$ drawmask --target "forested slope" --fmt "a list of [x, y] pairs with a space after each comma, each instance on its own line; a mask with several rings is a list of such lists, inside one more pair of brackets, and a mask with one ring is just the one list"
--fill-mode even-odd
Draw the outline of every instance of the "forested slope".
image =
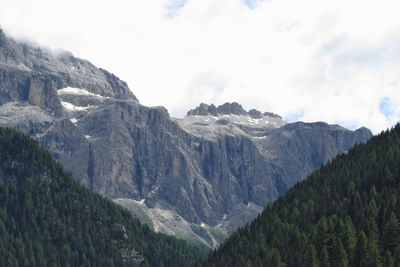
[[141, 225], [137, 219], [133, 219], [129, 212], [112, 202], [97, 194], [92, 193], [73, 179], [51, 155], [30, 138], [16, 131], [9, 129], [0, 128], [0, 266], [155, 266], [181, 266], [186, 264], [202, 255], [198, 249], [188, 246], [184, 241], [152, 232], [147, 226]]
[[366, 144], [357, 145], [346, 154], [342, 154], [313, 173], [305, 180], [297, 184], [278, 200], [268, 205], [264, 211], [250, 224], [232, 234], [220, 248], [209, 256], [208, 260], [197, 264], [207, 266], [327, 266], [400, 266], [400, 124], [393, 128], [374, 137]]

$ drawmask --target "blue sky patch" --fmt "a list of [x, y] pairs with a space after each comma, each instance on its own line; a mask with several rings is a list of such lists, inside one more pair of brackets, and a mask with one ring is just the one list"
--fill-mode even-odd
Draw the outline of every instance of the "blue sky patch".
[[383, 97], [385, 98], [381, 98], [379, 104], [379, 111], [383, 114], [384, 114], [387, 119], [396, 115], [396, 106], [394, 102], [388, 97]]
[[293, 113], [291, 113], [284, 117], [284, 119], [285, 121], [290, 123], [292, 122], [296, 122], [304, 116], [304, 111], [305, 113], [304, 109]]
[[255, 9], [257, 6], [259, 2], [264, 1], [262, 0], [244, 0], [244, 3], [251, 9]]
[[167, 15], [170, 19], [171, 18], [175, 17], [181, 8], [183, 8], [188, 1], [189, 0], [173, 0], [169, 2], [166, 7], [167, 11]]
[[355, 121], [345, 121], [339, 120], [341, 121], [335, 121], [334, 123], [343, 127], [349, 130], [357, 130], [355, 129], [359, 128], [359, 124]]

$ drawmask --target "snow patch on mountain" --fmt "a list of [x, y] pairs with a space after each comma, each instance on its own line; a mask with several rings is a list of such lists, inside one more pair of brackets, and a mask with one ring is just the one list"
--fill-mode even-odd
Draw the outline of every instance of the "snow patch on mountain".
[[58, 89], [57, 92], [58, 95], [74, 95], [83, 96], [93, 96], [99, 98], [106, 99], [104, 98], [109, 98], [111, 97], [100, 96], [102, 95], [92, 93], [84, 89], [79, 88], [67, 87], [66, 88]]
[[80, 106], [76, 106], [68, 102], [62, 101], [61, 102], [61, 103], [65, 109], [67, 109], [69, 111], [77, 111], [88, 110], [86, 109], [93, 107], [91, 106], [85, 106], [87, 107]]
[[199, 115], [191, 116], [185, 116], [184, 120], [191, 123], [199, 123], [212, 124], [214, 123], [223, 124], [227, 122], [232, 123], [239, 125], [253, 127], [259, 127], [263, 128], [267, 127], [271, 127], [275, 128], [283, 126], [286, 123], [279, 119], [266, 116], [264, 116], [261, 118], [253, 118], [249, 115], [245, 115], [223, 114], [225, 115], [212, 116], [214, 115], [198, 116]]
[[174, 119], [183, 129], [192, 134], [209, 139], [214, 139], [221, 135], [243, 135], [260, 140], [265, 138], [265, 132], [273, 129], [280, 128], [288, 123], [284, 121], [278, 116], [272, 117], [274, 116], [261, 115], [257, 118], [252, 117], [250, 114], [243, 114], [239, 115], [233, 114], [223, 114], [213, 115], [207, 114], [209, 115], [189, 115], [181, 119]]

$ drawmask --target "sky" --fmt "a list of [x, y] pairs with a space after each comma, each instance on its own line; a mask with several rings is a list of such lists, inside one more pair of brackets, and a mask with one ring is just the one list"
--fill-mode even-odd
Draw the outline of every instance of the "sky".
[[63, 49], [115, 74], [126, 82], [142, 104], [149, 106], [165, 106], [172, 117], [184, 117], [187, 111], [203, 103], [219, 105], [228, 102], [238, 102], [247, 110], [253, 108], [278, 114], [289, 122], [301, 120], [307, 122], [322, 121], [339, 124], [352, 130], [365, 125], [376, 134], [400, 121], [400, 19], [398, 13], [398, 0], [329, 0], [141, 0], [86, 1], [70, 0], [0, 0], [0, 25], [6, 33], [18, 40], [33, 42], [49, 49]]

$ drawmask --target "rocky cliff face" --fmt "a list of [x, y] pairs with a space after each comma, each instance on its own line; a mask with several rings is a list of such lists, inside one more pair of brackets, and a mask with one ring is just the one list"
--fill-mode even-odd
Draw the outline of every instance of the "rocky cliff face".
[[214, 247], [231, 231], [249, 221], [269, 202], [275, 199], [289, 187], [338, 153], [345, 151], [358, 142], [365, 142], [372, 134], [365, 127], [355, 131], [349, 131], [339, 126], [322, 123], [285, 123], [279, 115], [252, 110], [248, 112], [236, 103], [227, 103], [218, 107], [202, 104], [182, 119], [171, 119], [166, 109], [162, 107], [146, 107], [141, 105], [124, 82], [106, 71], [95, 67], [90, 62], [76, 58], [67, 52], [57, 54], [17, 42], [5, 36], [0, 29], [0, 125], [18, 129], [34, 137], [54, 155], [74, 176], [79, 182], [125, 206], [157, 230], [172, 234], [182, 235], [206, 247]]

